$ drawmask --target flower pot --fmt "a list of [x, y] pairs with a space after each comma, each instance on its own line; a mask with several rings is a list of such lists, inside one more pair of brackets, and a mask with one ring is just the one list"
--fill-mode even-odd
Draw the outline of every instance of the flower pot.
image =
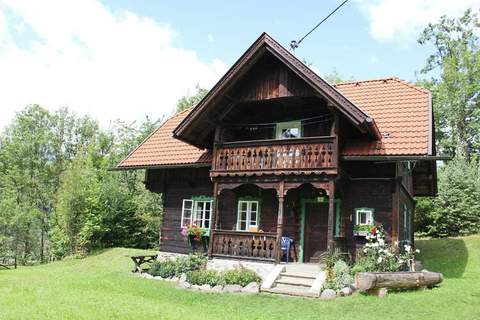
[[188, 235], [188, 241], [191, 247], [192, 251], [196, 251], [197, 249], [197, 245], [196, 245], [197, 240], [195, 240], [195, 235]]
[[366, 237], [369, 233], [368, 231], [355, 231], [353, 232], [354, 236]]

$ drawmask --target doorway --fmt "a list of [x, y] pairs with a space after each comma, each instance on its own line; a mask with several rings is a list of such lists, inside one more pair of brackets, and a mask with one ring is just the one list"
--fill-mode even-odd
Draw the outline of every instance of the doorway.
[[320, 257], [327, 249], [328, 217], [328, 201], [320, 201], [317, 199], [303, 199], [302, 204], [301, 231], [301, 244], [300, 256], [303, 262], [319, 262]]

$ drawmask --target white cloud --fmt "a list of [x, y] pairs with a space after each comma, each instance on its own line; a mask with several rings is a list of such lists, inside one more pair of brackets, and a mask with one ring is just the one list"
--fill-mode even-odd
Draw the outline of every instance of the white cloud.
[[400, 42], [416, 40], [423, 28], [430, 22], [436, 22], [442, 15], [453, 16], [460, 16], [467, 8], [480, 9], [480, 0], [378, 0], [357, 0], [370, 21], [370, 32], [375, 39], [379, 41], [394, 40]]
[[158, 117], [173, 111], [177, 99], [193, 89], [197, 83], [204, 87], [210, 88], [228, 68], [219, 58], [209, 62], [201, 61], [194, 51], [176, 47], [174, 43], [176, 35], [172, 28], [126, 10], [112, 12], [99, 2], [92, 0], [73, 1], [53, 0], [34, 1], [14, 0], [0, 0], [0, 128], [9, 122], [14, 113], [30, 103], [38, 103], [50, 109], [67, 106], [81, 114], [88, 114], [98, 119], [105, 125], [111, 120], [118, 118], [128, 121], [142, 119], [147, 115]]

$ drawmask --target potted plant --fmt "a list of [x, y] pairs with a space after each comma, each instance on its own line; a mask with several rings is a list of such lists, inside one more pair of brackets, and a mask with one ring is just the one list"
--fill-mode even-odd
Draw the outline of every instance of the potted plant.
[[183, 236], [185, 236], [188, 240], [188, 242], [192, 249], [192, 251], [196, 251], [197, 250], [197, 246], [200, 242], [201, 243], [204, 251], [207, 251], [209, 242], [209, 234], [208, 229], [205, 229], [197, 226], [193, 224], [183, 228], [181, 232]]
[[368, 234], [375, 233], [375, 225], [365, 224], [367, 225], [355, 225], [354, 230], [353, 232], [355, 236], [362, 236], [364, 237], [368, 235]]

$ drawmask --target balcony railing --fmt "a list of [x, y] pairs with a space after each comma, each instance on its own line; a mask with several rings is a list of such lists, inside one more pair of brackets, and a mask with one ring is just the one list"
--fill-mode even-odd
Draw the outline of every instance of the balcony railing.
[[335, 169], [337, 165], [334, 143], [336, 137], [313, 137], [311, 138], [290, 139], [282, 140], [266, 140], [235, 142], [225, 143], [216, 145], [212, 172], [217, 174], [233, 172], [264, 172], [316, 170], [321, 169]]
[[275, 261], [277, 249], [276, 248], [276, 233], [262, 232], [248, 232], [238, 231], [216, 230], [212, 230], [212, 239], [213, 243], [212, 250], [212, 256], [227, 258], [231, 257], [242, 258], [252, 260]]

